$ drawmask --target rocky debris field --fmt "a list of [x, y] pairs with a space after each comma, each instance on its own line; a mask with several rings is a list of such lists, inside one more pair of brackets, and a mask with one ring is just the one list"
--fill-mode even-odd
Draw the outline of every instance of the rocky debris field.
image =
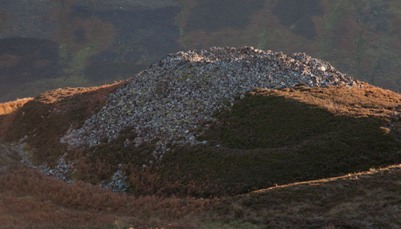
[[134, 144], [138, 146], [146, 142], [156, 141], [156, 145], [153, 156], [160, 158], [173, 144], [207, 144], [207, 142], [199, 142], [196, 135], [199, 128], [207, 128], [207, 123], [213, 120], [213, 114], [219, 110], [229, 108], [236, 99], [241, 99], [244, 94], [257, 88], [281, 88], [292, 87], [299, 84], [311, 87], [321, 87], [346, 85], [350, 87], [357, 85], [353, 78], [336, 70], [332, 65], [302, 53], [296, 53], [289, 55], [278, 52], [257, 50], [251, 47], [233, 48], [226, 47], [204, 50], [181, 52], [170, 54], [137, 75], [126, 85], [118, 89], [115, 93], [110, 95], [106, 104], [99, 112], [86, 121], [82, 127], [70, 130], [60, 141], [68, 144], [71, 148], [85, 146], [95, 146], [106, 140], [106, 142], [117, 138], [122, 130], [129, 128], [136, 134], [136, 138], [132, 140], [127, 139], [126, 144]]

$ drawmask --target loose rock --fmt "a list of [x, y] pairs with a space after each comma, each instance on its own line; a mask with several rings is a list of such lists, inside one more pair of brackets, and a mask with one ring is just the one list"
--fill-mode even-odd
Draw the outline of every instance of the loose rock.
[[126, 85], [118, 89], [115, 93], [110, 95], [106, 104], [99, 112], [86, 121], [82, 127], [77, 129], [71, 129], [60, 141], [73, 147], [98, 145], [104, 139], [109, 141], [118, 137], [121, 130], [129, 128], [136, 133], [136, 138], [133, 143], [137, 146], [157, 139], [154, 155], [158, 159], [168, 149], [167, 144], [198, 144], [195, 130], [201, 127], [202, 123], [213, 121], [212, 114], [218, 110], [230, 107], [237, 98], [243, 98], [245, 93], [258, 88], [284, 88], [302, 84], [308, 87], [320, 87], [346, 85], [350, 87], [355, 85], [353, 78], [338, 71], [331, 65], [302, 53], [287, 55], [277, 52], [258, 50], [251, 47], [241, 48], [213, 48], [206, 50], [180, 52], [167, 56], [140, 73]]

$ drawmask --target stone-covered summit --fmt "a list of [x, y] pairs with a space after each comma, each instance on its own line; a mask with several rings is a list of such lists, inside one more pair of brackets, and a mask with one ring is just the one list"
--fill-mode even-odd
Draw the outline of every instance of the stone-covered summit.
[[136, 136], [134, 142], [126, 141], [126, 144], [134, 144], [138, 146], [145, 142], [157, 140], [154, 155], [158, 157], [168, 150], [170, 144], [197, 144], [196, 132], [203, 124], [213, 120], [212, 114], [221, 109], [227, 108], [237, 99], [243, 97], [245, 93], [257, 88], [284, 88], [302, 84], [311, 87], [321, 87], [346, 85], [351, 87], [355, 85], [353, 78], [338, 71], [330, 64], [302, 53], [296, 53], [289, 55], [278, 52], [257, 50], [251, 47], [233, 48], [211, 48], [207, 50], [180, 52], [167, 56], [140, 73], [126, 84], [110, 95], [106, 104], [99, 112], [86, 121], [82, 127], [77, 129], [71, 129], [60, 141], [73, 147], [98, 145], [104, 139], [109, 140], [118, 138], [120, 131], [128, 128], [135, 132]]

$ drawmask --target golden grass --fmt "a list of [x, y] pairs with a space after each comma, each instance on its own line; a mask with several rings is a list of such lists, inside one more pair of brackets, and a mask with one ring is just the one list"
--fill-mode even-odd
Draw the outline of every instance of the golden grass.
[[255, 95], [264, 95], [269, 96], [273, 95], [280, 96], [307, 104], [316, 105], [329, 111], [335, 114], [359, 117], [378, 117], [382, 118], [391, 116], [394, 112], [398, 110], [401, 105], [401, 94], [388, 90], [376, 87], [363, 82], [358, 82], [361, 86], [352, 88], [344, 87], [310, 88], [300, 86], [295, 88], [291, 88], [280, 90], [275, 90], [261, 89], [253, 93]]
[[82, 95], [92, 93], [92, 100], [104, 100], [106, 96], [110, 93], [115, 89], [123, 84], [124, 84], [128, 81], [121, 81], [112, 84], [108, 84], [100, 86], [90, 87], [82, 87], [70, 88], [72, 87], [65, 88], [61, 88], [45, 92], [38, 96], [36, 99], [42, 103], [47, 104], [51, 104], [60, 103], [73, 97]]
[[19, 99], [14, 101], [2, 103], [0, 103], [0, 116], [5, 115], [12, 114], [10, 113], [14, 112], [28, 102], [34, 99], [32, 98], [22, 98], [24, 99]]
[[17, 111], [27, 103], [33, 100], [33, 98], [23, 98], [25, 99], [20, 99], [13, 101], [4, 103], [0, 103], [0, 139], [4, 137], [7, 131], [13, 123], [16, 116]]

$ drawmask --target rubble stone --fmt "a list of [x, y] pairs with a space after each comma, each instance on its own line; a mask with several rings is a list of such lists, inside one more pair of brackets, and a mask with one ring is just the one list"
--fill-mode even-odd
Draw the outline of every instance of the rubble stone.
[[91, 146], [98, 145], [104, 139], [109, 141], [118, 137], [121, 130], [129, 128], [137, 135], [132, 144], [139, 146], [145, 142], [157, 140], [154, 153], [155, 158], [160, 158], [167, 149], [169, 144], [196, 144], [201, 143], [196, 140], [196, 129], [203, 127], [202, 123], [213, 121], [213, 115], [216, 111], [230, 107], [236, 99], [243, 98], [246, 93], [258, 88], [287, 88], [302, 84], [311, 87], [320, 87], [346, 85], [350, 87], [357, 85], [353, 78], [338, 71], [330, 64], [302, 53], [296, 53], [289, 55], [278, 52], [257, 50], [251, 47], [233, 48], [215, 48], [205, 50], [192, 50], [169, 55], [132, 78], [128, 84], [118, 89], [115, 93], [110, 95], [106, 104], [100, 111], [87, 120], [81, 128], [69, 130], [60, 142], [67, 143], [70, 147]]

